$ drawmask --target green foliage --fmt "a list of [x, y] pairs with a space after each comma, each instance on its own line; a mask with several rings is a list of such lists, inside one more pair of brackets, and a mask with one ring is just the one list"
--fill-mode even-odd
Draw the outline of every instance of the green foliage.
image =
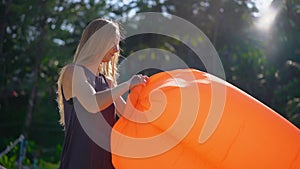
[[15, 164], [17, 160], [16, 161], [17, 157], [18, 156], [13, 156], [9, 157], [6, 155], [5, 155], [1, 158], [0, 159], [0, 164], [5, 167], [8, 168], [12, 169], [16, 169], [17, 167]]
[[[5, 167], [10, 169], [14, 169], [18, 168], [20, 156], [20, 143], [13, 147], [13, 149], [7, 154], [6, 154], [0, 158], [0, 164]], [[32, 148], [34, 147], [34, 143], [33, 142], [29, 142], [28, 144], [25, 142], [23, 142], [26, 146], [27, 147], [26, 152], [27, 153], [29, 154], [32, 153]], [[22, 160], [22, 165], [30, 165], [30, 160], [27, 156], [26, 158]]]
[[38, 167], [36, 168], [41, 169], [55, 169], [59, 168], [59, 163], [50, 163], [45, 161], [41, 159], [40, 161], [39, 159]]
[[[42, 156], [42, 158], [39, 158], [39, 152], [40, 150], [45, 151], [45, 148], [38, 148], [38, 147], [34, 141], [27, 141], [25, 140], [23, 145], [24, 145], [23, 149], [24, 151], [22, 157], [22, 166], [26, 166], [30, 168], [34, 168], [33, 166], [38, 169], [57, 169], [59, 165], [59, 161], [56, 159], [59, 159], [62, 149], [61, 145], [57, 145], [55, 149], [54, 150], [55, 153], [51, 152], [49, 155], [51, 156], [48, 159], [46, 156]], [[21, 154], [20, 153], [20, 146], [21, 144], [19, 143], [9, 152], [0, 158], [0, 164], [8, 169], [15, 169], [19, 168], [20, 162], [19, 164]]]
[[[275, 91], [275, 95], [274, 104], [277, 106], [275, 107], [281, 111], [279, 112], [285, 112], [285, 114], [281, 114], [284, 116], [288, 119], [293, 123], [298, 126], [299, 126], [300, 122], [300, 99], [299, 101], [300, 95], [300, 88], [299, 90], [300, 83], [300, 79], [298, 78], [294, 78], [285, 85], [282, 86]], [[280, 106], [281, 103], [285, 103], [284, 106]]]

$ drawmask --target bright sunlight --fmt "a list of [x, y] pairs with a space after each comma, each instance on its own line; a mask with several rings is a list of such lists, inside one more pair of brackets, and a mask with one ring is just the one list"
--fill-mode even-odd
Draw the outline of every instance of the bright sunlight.
[[258, 29], [262, 31], [266, 31], [270, 30], [270, 29], [274, 22], [277, 14], [279, 10], [272, 7], [271, 6], [272, 0], [254, 0], [255, 3], [259, 11], [257, 15], [258, 19], [256, 23], [255, 24]]

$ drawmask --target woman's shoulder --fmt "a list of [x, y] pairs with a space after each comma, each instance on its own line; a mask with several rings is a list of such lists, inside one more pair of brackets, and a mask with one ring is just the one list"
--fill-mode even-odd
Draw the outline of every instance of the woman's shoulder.
[[65, 78], [72, 78], [73, 74], [77, 72], [78, 70], [83, 71], [84, 71], [84, 70], [83, 66], [78, 65], [71, 63], [73, 64], [68, 64], [63, 67], [62, 70], [62, 76]]
[[61, 82], [64, 93], [64, 95], [67, 100], [71, 98], [72, 96], [72, 80], [75, 67], [75, 64], [67, 64], [69, 65], [65, 65], [62, 69], [61, 74], [62, 78], [62, 82]]
[[75, 64], [69, 64], [65, 66], [62, 69], [62, 77], [63, 81], [67, 82], [71, 82], [73, 79], [75, 73], [77, 75], [75, 76], [85, 77], [89, 74], [87, 74], [87, 70], [84, 66]]
[[75, 65], [76, 64], [68, 64], [66, 65], [61, 69], [65, 70], [63, 72], [64, 74], [62, 75], [68, 74], [68, 75], [73, 73]]

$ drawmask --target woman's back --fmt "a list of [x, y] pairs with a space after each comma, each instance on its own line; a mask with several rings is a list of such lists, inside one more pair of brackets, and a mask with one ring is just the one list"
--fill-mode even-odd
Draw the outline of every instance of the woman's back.
[[[60, 168], [63, 169], [109, 169], [114, 168], [111, 161], [110, 144], [110, 136], [111, 128], [115, 122], [115, 108], [113, 103], [107, 108], [101, 112], [92, 114], [86, 111], [81, 105], [76, 98], [72, 98], [67, 101], [62, 91], [64, 108], [65, 126], [65, 140], [62, 153], [61, 160]], [[94, 76], [88, 69], [84, 68], [85, 73], [87, 77], [88, 81], [95, 89], [95, 91], [102, 91], [109, 88], [108, 84], [104, 76], [105, 75]], [[88, 129], [86, 126], [90, 127], [92, 129]], [[104, 121], [100, 119], [106, 119]]]

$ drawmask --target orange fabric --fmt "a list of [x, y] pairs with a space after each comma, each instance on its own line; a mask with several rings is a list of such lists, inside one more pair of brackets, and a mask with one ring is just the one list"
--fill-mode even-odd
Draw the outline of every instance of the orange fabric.
[[[224, 169], [271, 169], [300, 168], [300, 130], [275, 112], [252, 97], [233, 86], [206, 73], [191, 69], [182, 69], [155, 74], [151, 76], [146, 86], [139, 86], [134, 88], [128, 97], [128, 103], [125, 109], [124, 116], [115, 124], [111, 137], [112, 158], [114, 166], [118, 169], [141, 169], [166, 168], [211, 169], [215, 168]], [[225, 90], [224, 103], [221, 95]], [[218, 107], [223, 111], [219, 113]]]

